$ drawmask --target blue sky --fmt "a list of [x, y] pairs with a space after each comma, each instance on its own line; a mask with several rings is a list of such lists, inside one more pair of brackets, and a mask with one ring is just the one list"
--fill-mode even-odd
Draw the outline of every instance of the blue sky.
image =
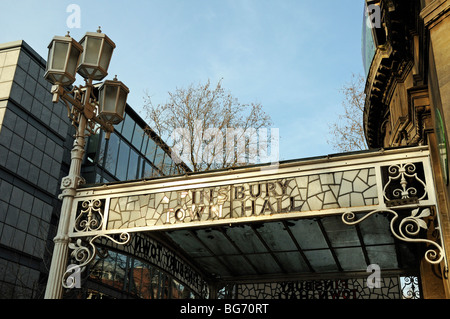
[[[116, 44], [107, 79], [116, 75], [130, 88], [128, 103], [140, 113], [144, 95], [147, 90], [154, 103], [165, 103], [168, 93], [182, 87], [210, 80], [214, 83], [223, 77], [223, 86], [243, 103], [259, 102], [273, 119], [273, 127], [280, 130], [280, 160], [326, 155], [335, 152], [327, 142], [329, 124], [333, 122], [341, 111], [343, 97], [339, 90], [343, 85], [351, 80], [352, 74], [363, 74], [363, 67], [361, 53], [361, 33], [364, 1], [360, 0], [176, 0], [119, 1], [93, 0], [46, 0], [42, 1], [30, 0], [15, 1], [3, 0], [0, 24], [0, 43], [23, 39], [46, 59], [48, 45], [54, 35], [65, 35], [68, 30], [75, 39], [80, 40], [86, 31], [95, 32], [99, 26]], [[72, 13], [66, 10], [71, 3], [80, 7], [80, 28], [68, 28], [67, 20]]]

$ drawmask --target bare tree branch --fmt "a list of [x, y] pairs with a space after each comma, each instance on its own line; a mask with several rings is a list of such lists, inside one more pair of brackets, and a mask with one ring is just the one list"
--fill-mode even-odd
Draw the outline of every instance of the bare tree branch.
[[271, 118], [263, 110], [262, 106], [258, 103], [242, 104], [221, 86], [223, 81], [219, 81], [214, 88], [208, 80], [205, 84], [191, 85], [187, 88], [178, 88], [173, 92], [169, 92], [169, 100], [164, 104], [153, 105], [149, 94], [144, 99], [144, 110], [150, 125], [168, 144], [174, 150], [179, 151], [176, 155], [186, 161], [193, 171], [202, 171], [211, 169], [231, 167], [250, 163], [251, 155], [257, 153], [257, 143], [254, 135], [257, 130], [271, 125]]
[[361, 75], [354, 75], [353, 73], [351, 82], [344, 85], [341, 90], [344, 95], [344, 100], [342, 103], [343, 109], [343, 113], [340, 114], [335, 122], [329, 125], [329, 132], [332, 138], [327, 141], [336, 151], [345, 152], [367, 149], [367, 144], [364, 133], [363, 122], [363, 117], [365, 98], [364, 90], [365, 82], [365, 78]]

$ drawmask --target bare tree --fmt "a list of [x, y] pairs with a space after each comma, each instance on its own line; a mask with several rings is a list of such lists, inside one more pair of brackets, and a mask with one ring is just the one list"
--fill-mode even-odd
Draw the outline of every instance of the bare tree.
[[154, 105], [148, 93], [145, 98], [144, 109], [148, 121], [153, 130], [162, 137], [172, 149], [172, 157], [179, 161], [183, 161], [194, 171], [204, 171], [212, 169], [232, 167], [256, 162], [256, 157], [261, 154], [257, 151], [263, 146], [264, 138], [258, 140], [258, 132], [261, 133], [260, 129], [265, 128], [271, 125], [270, 116], [266, 114], [259, 103], [242, 104], [222, 87], [220, 80], [214, 88], [208, 80], [205, 84], [191, 85], [187, 88], [178, 88], [173, 92], [169, 92], [169, 100], [164, 104]]
[[344, 100], [342, 103], [343, 109], [343, 113], [339, 114], [336, 122], [329, 124], [329, 132], [332, 138], [327, 141], [336, 151], [343, 152], [362, 150], [367, 149], [367, 144], [364, 133], [363, 121], [363, 117], [365, 98], [364, 88], [365, 86], [365, 78], [361, 75], [356, 75], [352, 74], [352, 80], [344, 85], [341, 89], [341, 91], [344, 95]]

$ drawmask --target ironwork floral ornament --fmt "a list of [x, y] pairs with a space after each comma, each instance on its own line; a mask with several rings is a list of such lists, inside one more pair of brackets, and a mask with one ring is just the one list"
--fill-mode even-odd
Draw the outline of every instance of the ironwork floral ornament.
[[79, 214], [76, 219], [75, 224], [75, 230], [79, 232], [95, 231], [101, 229], [103, 222], [103, 213], [102, 208], [103, 204], [101, 200], [94, 199], [92, 200], [87, 200], [82, 202], [81, 207], [82, 208]]
[[[406, 164], [392, 165], [388, 167], [389, 180], [385, 185], [383, 190], [384, 198], [388, 201], [396, 199], [409, 199], [413, 197], [419, 197], [416, 199], [421, 200], [425, 198], [427, 194], [427, 189], [426, 185], [418, 176], [416, 166], [412, 163], [408, 163]], [[420, 191], [416, 188], [419, 186], [423, 186], [423, 190]], [[394, 189], [389, 192], [393, 187]]]
[[431, 216], [431, 212], [429, 208], [421, 208], [419, 207], [412, 210], [411, 215], [404, 218], [398, 223], [398, 230], [396, 230], [396, 223], [399, 218], [399, 214], [393, 210], [387, 209], [380, 209], [370, 212], [356, 221], [354, 212], [347, 212], [342, 215], [343, 222], [348, 225], [355, 225], [363, 221], [374, 214], [386, 212], [394, 215], [390, 223], [390, 228], [393, 235], [398, 239], [406, 242], [425, 243], [431, 246], [425, 253], [424, 257], [430, 264], [440, 264], [444, 259], [446, 272], [448, 269], [447, 262], [445, 258], [445, 253], [443, 247], [434, 241], [422, 238], [413, 238], [418, 235], [422, 229], [428, 229], [428, 226], [424, 218]]

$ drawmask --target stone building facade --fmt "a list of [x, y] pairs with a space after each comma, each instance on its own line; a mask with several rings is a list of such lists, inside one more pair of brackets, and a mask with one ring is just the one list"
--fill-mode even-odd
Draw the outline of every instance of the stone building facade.
[[[443, 240], [448, 255], [450, 247], [449, 185], [448, 178], [448, 140], [450, 117], [450, 0], [371, 0], [366, 2], [369, 22], [366, 26], [372, 36], [366, 38], [366, 70], [367, 78], [365, 90], [366, 96], [364, 115], [364, 125], [367, 142], [370, 148], [385, 148], [422, 145], [429, 145], [441, 217]], [[450, 287], [447, 270], [424, 263], [421, 267], [421, 273], [424, 298], [450, 298]]]

